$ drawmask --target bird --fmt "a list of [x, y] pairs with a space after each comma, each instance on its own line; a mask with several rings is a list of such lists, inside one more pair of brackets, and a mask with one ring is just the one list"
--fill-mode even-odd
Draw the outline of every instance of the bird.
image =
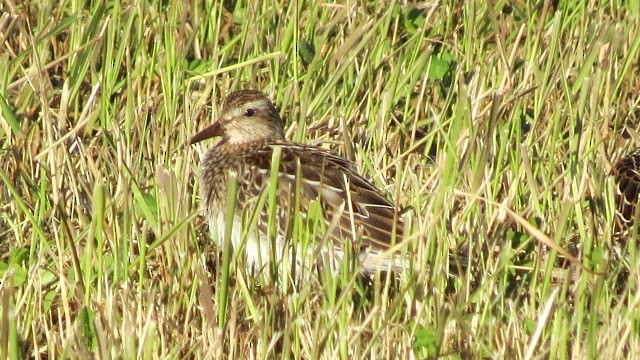
[[634, 215], [640, 191], [640, 147], [619, 160], [612, 168], [610, 174], [614, 176], [615, 190], [614, 197], [616, 208], [616, 226], [620, 229], [628, 228], [633, 223]]
[[[320, 225], [306, 250], [295, 249], [314, 255], [313, 265], [337, 265], [347, 254], [356, 254], [360, 272], [371, 275], [378, 271], [401, 271], [407, 262], [397, 255], [404, 240], [404, 228], [399, 209], [375, 186], [358, 172], [350, 160], [323, 148], [287, 140], [284, 131], [285, 124], [275, 106], [264, 93], [256, 90], [241, 90], [227, 94], [217, 121], [189, 138], [190, 145], [215, 137], [220, 138], [201, 158], [199, 179], [201, 206], [212, 237], [221, 247], [227, 225], [232, 227], [231, 241], [234, 251], [241, 248], [244, 230], [246, 241], [245, 250], [247, 267], [260, 270], [273, 261], [282, 261], [272, 254], [291, 254], [293, 250], [293, 225], [296, 217], [304, 224], [320, 219]], [[238, 180], [232, 224], [228, 224], [226, 212], [229, 184], [232, 172]], [[275, 194], [275, 211], [270, 212], [265, 200], [273, 180], [278, 184]], [[256, 219], [254, 228], [247, 229], [251, 215]], [[271, 172], [277, 168], [276, 175]]]

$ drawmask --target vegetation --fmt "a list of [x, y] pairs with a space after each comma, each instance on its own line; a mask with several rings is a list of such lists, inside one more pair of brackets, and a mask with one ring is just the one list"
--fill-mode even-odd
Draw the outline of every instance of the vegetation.
[[[390, 1], [328, 3], [311, 1], [65, 1], [48, 3], [3, 1], [0, 9], [0, 358], [409, 358], [616, 358], [640, 354], [640, 259], [635, 241], [619, 241], [615, 234], [611, 163], [638, 144], [640, 15], [640, 1], [581, 2], [521, 1], [411, 3]], [[244, 88], [260, 89], [272, 97], [286, 120], [289, 138], [308, 143], [318, 142], [354, 160], [361, 171], [405, 208], [410, 237], [402, 250], [412, 265], [404, 274], [363, 279], [351, 271], [314, 276], [304, 283], [272, 282], [245, 272], [241, 258], [232, 258], [229, 280], [223, 282], [220, 251], [209, 238], [199, 208], [196, 176], [201, 153], [212, 143], [187, 148], [186, 139], [215, 119], [225, 93]]]

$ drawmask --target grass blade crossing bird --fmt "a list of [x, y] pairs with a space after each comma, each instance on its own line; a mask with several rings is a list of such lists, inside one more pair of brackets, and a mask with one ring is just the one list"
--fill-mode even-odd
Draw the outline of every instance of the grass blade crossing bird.
[[[240, 247], [243, 215], [248, 211], [257, 211], [257, 227], [249, 232], [246, 246], [247, 264], [259, 268], [266, 264], [265, 259], [270, 259], [268, 228], [269, 213], [266, 206], [257, 210], [258, 200], [269, 187], [269, 179], [277, 179], [275, 222], [277, 254], [281, 254], [294, 217], [293, 203], [297, 196], [302, 219], [306, 218], [313, 204], [318, 204], [325, 222], [327, 235], [317, 238], [323, 255], [332, 254], [333, 260], [340, 260], [346, 248], [358, 255], [363, 273], [374, 273], [377, 268], [399, 270], [403, 263], [394, 252], [394, 245], [403, 241], [403, 224], [396, 208], [374, 185], [359, 174], [349, 160], [321, 148], [288, 141], [284, 134], [284, 123], [272, 102], [261, 91], [244, 90], [230, 93], [225, 100], [218, 120], [189, 139], [191, 145], [213, 137], [221, 138], [205, 155], [201, 161], [200, 186], [202, 206], [214, 239], [220, 246], [227, 223], [225, 215], [229, 174], [234, 171], [237, 175], [238, 189], [232, 235], [233, 249]], [[273, 152], [280, 150], [278, 173], [271, 175]]]

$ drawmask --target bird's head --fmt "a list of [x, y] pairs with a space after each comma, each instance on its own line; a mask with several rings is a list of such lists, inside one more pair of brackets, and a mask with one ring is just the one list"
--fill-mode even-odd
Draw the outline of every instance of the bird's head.
[[189, 143], [193, 144], [217, 136], [222, 137], [224, 143], [240, 144], [269, 139], [284, 139], [284, 124], [272, 102], [261, 92], [253, 90], [241, 90], [229, 94], [225, 99], [221, 114], [216, 122], [191, 137]]

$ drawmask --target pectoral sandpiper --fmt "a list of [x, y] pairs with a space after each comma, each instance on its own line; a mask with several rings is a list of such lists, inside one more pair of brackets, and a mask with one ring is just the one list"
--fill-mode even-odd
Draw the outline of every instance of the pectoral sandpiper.
[[[263, 193], [269, 191], [269, 179], [277, 179], [275, 223], [276, 253], [280, 254], [290, 239], [292, 223], [297, 211], [300, 219], [306, 220], [313, 206], [321, 211], [326, 233], [316, 238], [324, 260], [329, 253], [332, 261], [341, 259], [346, 249], [357, 255], [364, 273], [390, 269], [397, 270], [403, 264], [394, 253], [394, 246], [403, 240], [403, 223], [399, 220], [397, 209], [374, 185], [359, 174], [349, 160], [321, 148], [288, 141], [284, 134], [284, 123], [272, 102], [261, 91], [243, 90], [229, 94], [226, 98], [218, 121], [190, 138], [190, 145], [212, 137], [222, 138], [204, 156], [201, 162], [200, 185], [201, 201], [214, 240], [221, 244], [227, 222], [225, 216], [228, 192], [229, 177], [232, 172], [236, 172], [238, 186], [231, 242], [236, 250], [240, 246], [243, 227], [243, 216], [254, 211], [258, 214], [255, 229], [249, 229], [245, 250], [248, 265], [262, 267], [270, 259], [269, 222], [268, 205], [256, 208]], [[278, 148], [280, 152], [278, 174], [271, 175], [273, 153]]]
[[617, 226], [621, 229], [627, 227], [633, 222], [636, 205], [637, 205], [640, 191], [640, 149], [635, 150], [618, 161], [611, 170], [611, 174], [615, 177], [615, 199], [617, 210], [616, 218]]

